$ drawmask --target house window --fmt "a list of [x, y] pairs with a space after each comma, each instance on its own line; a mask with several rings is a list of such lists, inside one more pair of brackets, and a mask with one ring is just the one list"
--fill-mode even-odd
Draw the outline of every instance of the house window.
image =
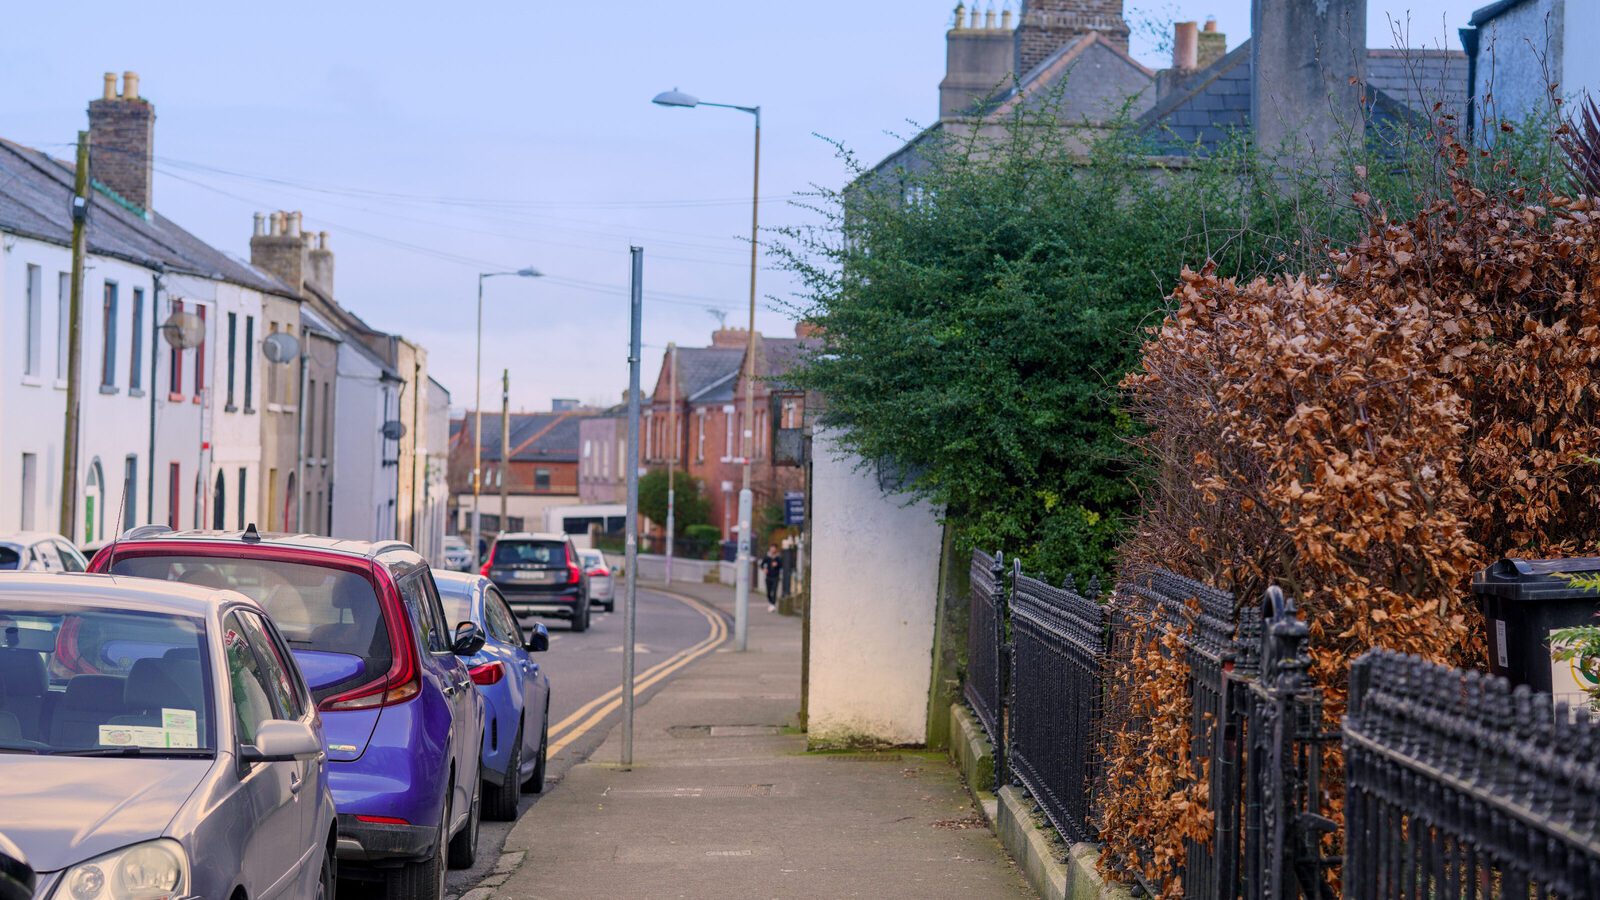
[[226, 410], [234, 410], [237, 326], [237, 313], [229, 312], [227, 316], [227, 366], [226, 389]]
[[331, 398], [329, 382], [324, 381], [323, 385], [322, 412], [322, 430], [321, 457], [325, 465], [329, 454], [328, 446], [331, 427]]
[[38, 266], [29, 264], [26, 268], [26, 305], [24, 375], [36, 378], [40, 373], [41, 361], [42, 326], [41, 271]]
[[142, 288], [134, 288], [132, 292], [132, 318], [130, 356], [130, 376], [129, 385], [131, 391], [141, 390], [142, 384], [142, 360], [144, 292]]
[[[207, 314], [207, 306], [197, 305], [196, 313], [200, 324], [201, 339], [195, 351], [194, 398], [198, 403], [205, 389], [207, 334], [206, 330]], [[197, 486], [197, 497], [202, 495], [200, 490]], [[196, 527], [200, 524], [197, 520]]]
[[[267, 400], [269, 407], [280, 402], [279, 383], [281, 379], [278, 371], [279, 365], [269, 361], [266, 368], [267, 386], [266, 384]], [[269, 321], [269, 338], [278, 332], [278, 323]]]
[[124, 510], [121, 528], [125, 530], [134, 526], [137, 517], [138, 495], [138, 455], [130, 454], [125, 457], [122, 506]]
[[734, 455], [734, 424], [733, 413], [731, 408], [724, 407], [723, 416], [725, 426], [725, 439], [724, 458], [732, 458]]
[[244, 382], [243, 405], [246, 412], [253, 412], [253, 402], [254, 342], [254, 316], [246, 316], [244, 347]]
[[[307, 398], [308, 407], [305, 421], [308, 434], [305, 452], [307, 456], [314, 456], [317, 418], [316, 413], [317, 381], [311, 378]], [[309, 499], [310, 493], [308, 486], [307, 493]]]
[[706, 418], [706, 411], [703, 409], [699, 409], [696, 414], [697, 437], [696, 442], [696, 462], [703, 462], [705, 458]]
[[67, 376], [71, 314], [70, 309], [71, 277], [69, 273], [61, 272], [58, 277], [58, 319], [57, 342], [56, 380], [64, 382]]
[[38, 487], [37, 454], [33, 453], [22, 453], [20, 526], [22, 531], [30, 531], [34, 529]]
[[242, 531], [246, 524], [246, 505], [247, 471], [243, 466], [238, 470], [237, 507], [237, 520], [238, 528]]
[[116, 362], [117, 283], [107, 281], [103, 285], [102, 360], [102, 368], [101, 387], [115, 387], [114, 371]]
[[169, 527], [176, 529], [178, 526], [181, 497], [181, 464], [173, 461], [169, 466], [169, 477], [168, 522]]
[[644, 439], [645, 443], [643, 457], [647, 460], [652, 459], [653, 439], [653, 418], [647, 414], [645, 422]]
[[[169, 350], [169, 399], [181, 399], [183, 379], [183, 351], [176, 346], [172, 346]], [[183, 300], [172, 300], [170, 306], [171, 313], [175, 316], [183, 313]]]
[[551, 471], [547, 468], [535, 468], [535, 489], [539, 491], [546, 491], [550, 489], [551, 479]]

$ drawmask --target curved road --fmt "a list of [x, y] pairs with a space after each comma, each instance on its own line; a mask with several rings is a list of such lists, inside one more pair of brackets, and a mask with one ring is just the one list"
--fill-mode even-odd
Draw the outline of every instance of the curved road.
[[[553, 789], [571, 767], [593, 753], [620, 718], [623, 620], [620, 616], [621, 584], [617, 614], [595, 613], [587, 633], [572, 633], [559, 620], [545, 620], [550, 630], [550, 650], [539, 658], [551, 682], [550, 743], [546, 791]], [[635, 663], [638, 702], [644, 702], [683, 667], [714, 647], [730, 630], [718, 613], [640, 586]], [[492, 870], [514, 822], [482, 822], [476, 865], [470, 869], [450, 872], [447, 895], [463, 893]], [[339, 885], [342, 897], [379, 897], [376, 885], [348, 882]], [[519, 816], [539, 800], [540, 795], [524, 794]]]

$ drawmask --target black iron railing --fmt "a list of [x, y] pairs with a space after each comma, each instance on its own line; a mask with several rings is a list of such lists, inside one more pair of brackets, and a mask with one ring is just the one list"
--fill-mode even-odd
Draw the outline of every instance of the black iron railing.
[[1353, 664], [1349, 707], [1343, 730], [1346, 765], [1346, 829], [1348, 852], [1343, 871], [1346, 896], [1409, 898], [1440, 897], [1594, 897], [1600, 894], [1600, 726], [1583, 710], [1572, 710], [1522, 686], [1510, 690], [1505, 679], [1435, 665], [1389, 651], [1372, 651]]
[[1012, 672], [1009, 700], [1010, 726], [1007, 757], [1011, 775], [1033, 796], [1054, 828], [1072, 842], [1097, 839], [1091, 813], [1091, 788], [1098, 776], [1099, 748], [1096, 736], [1101, 708], [1102, 678], [1107, 642], [1104, 611], [1096, 601], [1099, 592], [1096, 580], [1080, 595], [1070, 579], [1060, 589], [1024, 574], [1015, 560], [1011, 594]]
[[998, 779], [1003, 755], [1003, 679], [1006, 667], [1002, 663], [1005, 623], [1005, 601], [1002, 557], [973, 550], [970, 568], [968, 655], [966, 678], [963, 693], [996, 750]]

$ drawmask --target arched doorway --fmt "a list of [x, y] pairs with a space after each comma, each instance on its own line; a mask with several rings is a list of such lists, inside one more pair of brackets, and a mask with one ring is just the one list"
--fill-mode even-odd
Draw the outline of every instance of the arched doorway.
[[213, 511], [212, 520], [212, 527], [216, 530], [223, 530], [225, 526], [226, 500], [226, 486], [225, 477], [223, 471], [218, 471], [215, 481], [212, 507]]
[[104, 508], [105, 500], [103, 468], [97, 456], [89, 466], [85, 482], [83, 511], [84, 519], [84, 543], [91, 543], [103, 537], [104, 525]]
[[284, 531], [291, 533], [299, 532], [298, 517], [299, 506], [298, 499], [298, 489], [296, 476], [294, 472], [290, 472], [287, 477], [286, 486], [284, 512]]

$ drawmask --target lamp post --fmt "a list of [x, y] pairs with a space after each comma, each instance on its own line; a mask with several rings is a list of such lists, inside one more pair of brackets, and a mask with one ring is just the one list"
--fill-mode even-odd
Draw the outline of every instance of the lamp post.
[[478, 556], [481, 531], [480, 507], [481, 485], [481, 447], [482, 435], [481, 380], [483, 320], [483, 298], [484, 280], [494, 277], [511, 276], [534, 278], [541, 277], [543, 273], [531, 266], [513, 271], [480, 273], [478, 279], [475, 390], [475, 421], [473, 487], [473, 500], [471, 546], [475, 559], [481, 560]]
[[706, 106], [732, 109], [751, 114], [754, 118], [754, 156], [750, 260], [748, 341], [745, 363], [746, 394], [743, 425], [741, 431], [742, 488], [739, 497], [739, 535], [736, 562], [735, 651], [746, 651], [750, 581], [753, 504], [752, 481], [756, 338], [755, 327], [760, 155], [760, 107], [706, 102], [675, 88], [656, 95], [652, 102], [660, 106], [683, 108]]

